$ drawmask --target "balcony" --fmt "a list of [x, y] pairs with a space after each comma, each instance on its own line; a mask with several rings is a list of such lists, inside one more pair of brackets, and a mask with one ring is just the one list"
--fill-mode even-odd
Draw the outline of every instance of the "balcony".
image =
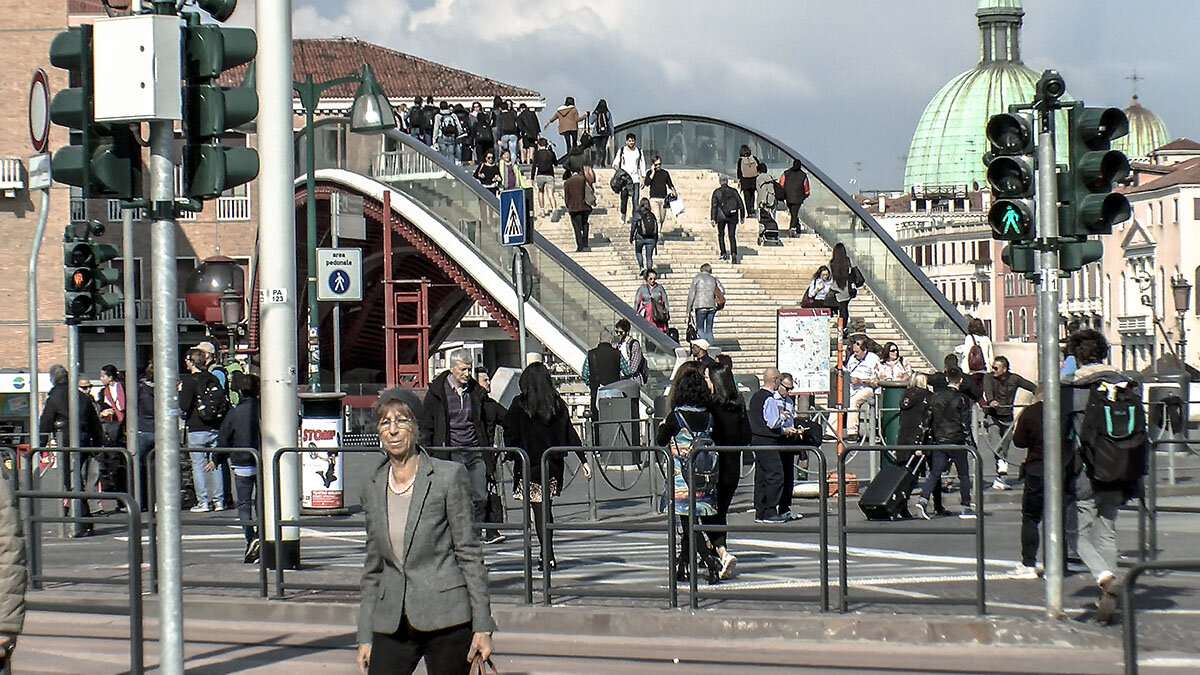
[[[101, 314], [96, 320], [84, 325], [121, 325], [126, 317], [123, 303]], [[152, 299], [137, 299], [135, 303], [135, 321], [139, 324], [150, 323], [152, 316]], [[193, 325], [198, 323], [187, 310], [185, 301], [180, 297], [177, 301], [176, 316], [180, 323]]]
[[5, 198], [15, 198], [17, 191], [25, 188], [25, 182], [23, 172], [22, 159], [13, 157], [0, 158], [0, 190], [2, 190]]
[[86, 202], [84, 199], [77, 197], [70, 197], [70, 220], [73, 222], [82, 222], [86, 220]]
[[1153, 337], [1153, 326], [1150, 315], [1140, 314], [1138, 315], [1132, 315], [1118, 316], [1118, 332], [1123, 336], [1144, 336]]
[[251, 204], [249, 196], [220, 196], [216, 202], [216, 217], [218, 221], [247, 221], [251, 219]]

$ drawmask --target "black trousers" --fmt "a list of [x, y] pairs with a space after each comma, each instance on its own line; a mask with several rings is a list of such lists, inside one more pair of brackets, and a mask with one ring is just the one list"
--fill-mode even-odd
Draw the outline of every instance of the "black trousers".
[[802, 204], [800, 203], [795, 203], [787, 202], [787, 208], [790, 214], [790, 229], [795, 232], [799, 233], [801, 224], [798, 214]]
[[545, 541], [545, 547], [548, 552], [548, 560], [555, 560], [553, 545], [553, 531], [547, 531], [545, 525], [554, 522], [552, 501], [548, 501], [548, 496], [544, 494], [542, 499], [546, 500], [546, 515], [543, 516], [541, 503], [528, 503], [527, 508], [531, 509], [534, 526], [534, 531], [537, 536], [539, 547], [535, 552], [535, 558], [542, 559], [542, 545]]
[[755, 200], [756, 186], [752, 180], [747, 188], [745, 183], [740, 184], [745, 209], [747, 217], [751, 217], [755, 212]]
[[777, 446], [759, 451], [755, 451], [756, 464], [754, 498], [756, 518], [760, 519], [780, 514], [790, 509], [794, 480], [794, 453], [778, 451]]
[[[248, 521], [254, 518], [255, 492], [257, 479], [255, 475], [246, 476], [238, 475], [235, 470], [233, 477], [236, 494], [236, 503], [238, 518], [244, 521]], [[245, 539], [248, 544], [258, 536], [255, 526], [251, 524], [242, 524]]]
[[[1022, 473], [1024, 484], [1021, 506], [1022, 518], [1020, 535], [1022, 564], [1030, 567], [1035, 566], [1041, 541], [1040, 527], [1044, 514], [1044, 469], [1042, 463], [1022, 466]], [[1076, 499], [1074, 477], [1069, 469], [1064, 470], [1063, 512], [1065, 520]], [[1064, 535], [1063, 539], [1064, 561], [1067, 542]]]
[[567, 151], [569, 151], [578, 145], [578, 131], [566, 131], [561, 134], [565, 143]]
[[[716, 490], [717, 514], [711, 517], [714, 524], [727, 525], [727, 515], [740, 481], [740, 473], [742, 461], [742, 452], [726, 452], [719, 455], [719, 470]], [[709, 538], [714, 547], [726, 547], [727, 533], [718, 533], [710, 533]]]
[[719, 214], [717, 222], [719, 250], [721, 256], [725, 256], [727, 252], [725, 241], [727, 233], [728, 241], [728, 252], [735, 260], [738, 256], [738, 247], [736, 239], [736, 231], [738, 224], [737, 218], [725, 218]]
[[466, 658], [474, 635], [470, 623], [427, 632], [413, 629], [404, 616], [398, 630], [391, 634], [374, 633], [368, 675], [384, 675], [409, 674], [414, 672], [419, 661], [424, 658], [426, 670], [430, 674], [463, 675], [468, 674], [470, 665]]
[[570, 213], [572, 227], [574, 231], [576, 243], [576, 252], [582, 251], [587, 247], [587, 243], [589, 239], [589, 218], [591, 210], [588, 210]]

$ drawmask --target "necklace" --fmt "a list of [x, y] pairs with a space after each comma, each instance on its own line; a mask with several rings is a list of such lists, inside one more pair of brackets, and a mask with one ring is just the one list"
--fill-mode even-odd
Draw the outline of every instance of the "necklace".
[[391, 470], [389, 468], [388, 473], [388, 487], [391, 492], [396, 495], [403, 495], [411, 490], [415, 482], [415, 475], [402, 487], [398, 487], [394, 484]]

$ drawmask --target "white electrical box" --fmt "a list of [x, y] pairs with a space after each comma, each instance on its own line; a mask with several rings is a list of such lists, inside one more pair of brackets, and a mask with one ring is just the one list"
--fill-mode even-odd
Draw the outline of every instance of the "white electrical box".
[[181, 81], [181, 25], [177, 16], [136, 15], [96, 20], [93, 25], [94, 118], [100, 122], [124, 122], [180, 120], [182, 116]]

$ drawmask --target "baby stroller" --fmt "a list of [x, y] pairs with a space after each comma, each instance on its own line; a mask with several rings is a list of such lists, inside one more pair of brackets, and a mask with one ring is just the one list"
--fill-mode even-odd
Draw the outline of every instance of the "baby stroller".
[[783, 189], [774, 181], [760, 185], [756, 195], [756, 200], [758, 204], [758, 215], [759, 229], [757, 241], [759, 246], [783, 246], [780, 236], [778, 223], [775, 217], [779, 202], [779, 193]]

